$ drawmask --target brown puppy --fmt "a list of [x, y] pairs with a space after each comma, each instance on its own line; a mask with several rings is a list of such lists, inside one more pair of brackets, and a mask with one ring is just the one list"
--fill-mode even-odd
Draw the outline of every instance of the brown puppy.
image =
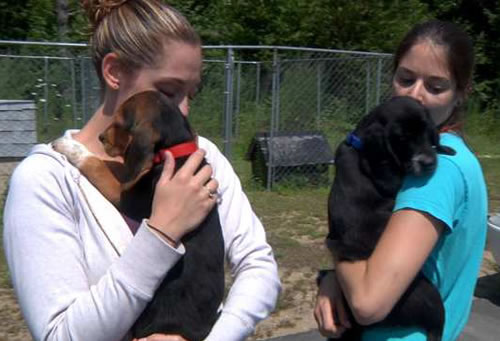
[[[161, 143], [172, 129], [182, 128], [191, 131], [186, 119], [173, 119], [171, 111], [175, 110], [165, 97], [158, 92], [146, 91], [133, 96], [123, 103], [116, 114], [113, 122], [99, 137], [107, 154], [112, 157], [123, 156], [123, 166], [116, 168], [117, 163], [108, 164], [89, 152], [85, 147], [75, 140], [63, 137], [56, 140], [52, 143], [53, 149], [65, 155], [72, 164], [76, 166], [87, 179], [115, 206], [119, 207], [122, 194], [134, 186], [144, 174], [151, 170], [155, 160], [157, 164], [163, 160]], [[186, 153], [181, 152], [181, 157], [197, 150], [193, 141], [187, 148]], [[170, 129], [164, 128], [168, 117], [168, 125], [176, 124]], [[178, 138], [194, 139], [194, 136], [183, 136]], [[165, 141], [165, 143], [174, 143], [177, 141]]]
[[[178, 107], [160, 92], [147, 91], [135, 95], [125, 101], [116, 114], [113, 122], [100, 137], [106, 152], [111, 156], [123, 156], [123, 165], [110, 169], [107, 164], [92, 154], [80, 143], [70, 138], [61, 138], [53, 142], [53, 148], [67, 156], [68, 160], [78, 168], [101, 193], [117, 207], [123, 215], [137, 222], [150, 216], [154, 190], [163, 168], [164, 150], [170, 150], [174, 156], [176, 171], [197, 148], [194, 135], [186, 118], [181, 113]], [[191, 341], [200, 341], [206, 338], [218, 316], [218, 311], [224, 295], [224, 242], [217, 207], [215, 205], [197, 229], [185, 235], [181, 240], [187, 252], [166, 275], [152, 299], [134, 325], [132, 331], [134, 337], [141, 338], [155, 333], [178, 334]], [[200, 167], [206, 164], [205, 160]]]

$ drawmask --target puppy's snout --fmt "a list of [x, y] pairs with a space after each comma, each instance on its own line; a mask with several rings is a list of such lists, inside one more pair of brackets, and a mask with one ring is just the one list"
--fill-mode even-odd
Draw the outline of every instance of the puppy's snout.
[[105, 134], [100, 134], [99, 137], [98, 136], [100, 142], [103, 143], [107, 140], [106, 139], [104, 135]]
[[412, 170], [413, 174], [418, 176], [420, 175], [424, 175], [432, 173], [435, 169], [436, 168], [437, 160], [435, 155], [425, 154], [418, 154], [412, 158]]

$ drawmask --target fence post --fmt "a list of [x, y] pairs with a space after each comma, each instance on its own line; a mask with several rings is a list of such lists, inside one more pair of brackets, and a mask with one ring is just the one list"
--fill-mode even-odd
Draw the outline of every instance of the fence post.
[[268, 141], [268, 156], [267, 179], [267, 190], [271, 190], [273, 183], [274, 172], [273, 159], [273, 150], [272, 145], [274, 134], [277, 129], [277, 119], [279, 108], [279, 73], [278, 50], [274, 49], [273, 57], [272, 76], [272, 94], [271, 117], [271, 126]]
[[74, 58], [70, 59], [71, 72], [72, 92], [72, 102], [73, 122], [73, 126], [77, 128], [77, 121], [82, 119], [77, 117], [76, 98], [76, 84], [75, 67]]
[[261, 67], [260, 62], [257, 62], [256, 73], [256, 104], [258, 105], [260, 101], [260, 79]]
[[321, 68], [322, 64], [318, 62], [317, 67], [317, 113], [316, 122], [317, 128], [319, 131], [320, 127], [320, 123], [321, 103]]
[[366, 65], [366, 90], [365, 109], [365, 114], [368, 114], [370, 105], [370, 64], [369, 60], [367, 60]]
[[240, 116], [239, 118], [240, 111], [240, 107], [241, 85], [241, 73], [242, 63], [238, 62], [237, 72], [236, 83], [236, 93], [235, 110], [234, 114], [235, 118], [235, 128], [234, 126], [235, 133], [235, 137], [239, 137], [239, 130]]
[[281, 99], [280, 93], [281, 85], [281, 63], [279, 58], [279, 54], [277, 52], [277, 56], [276, 61], [277, 61], [276, 80], [277, 78], [276, 87], [276, 100], [277, 102], [275, 110], [276, 110], [275, 121], [276, 119], [275, 126], [275, 130], [276, 132], [281, 130]]
[[44, 58], [44, 117], [44, 122], [43, 126], [45, 131], [47, 131], [48, 123], [48, 72], [48, 63], [49, 59], [46, 55]]
[[81, 96], [81, 112], [82, 118], [85, 123], [88, 119], [87, 114], [87, 100], [86, 96], [87, 96], [86, 92], [85, 83], [85, 74], [84, 57], [79, 57], [80, 59], [80, 76], [81, 90], [80, 88]]
[[228, 160], [231, 160], [231, 154], [232, 132], [232, 112], [233, 104], [232, 106], [233, 84], [234, 56], [234, 53], [232, 48], [228, 48], [227, 53], [227, 57], [225, 65], [225, 78], [224, 105], [224, 119], [225, 123], [224, 140], [224, 154]]
[[380, 93], [381, 79], [382, 65], [382, 61], [380, 57], [377, 57], [377, 73], [376, 92], [376, 104], [378, 105], [380, 102]]

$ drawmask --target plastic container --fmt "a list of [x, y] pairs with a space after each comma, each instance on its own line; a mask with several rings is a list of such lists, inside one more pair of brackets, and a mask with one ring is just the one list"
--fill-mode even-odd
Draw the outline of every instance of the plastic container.
[[487, 247], [492, 254], [496, 262], [496, 263], [500, 265], [500, 213], [498, 213], [489, 217], [488, 222], [488, 245]]

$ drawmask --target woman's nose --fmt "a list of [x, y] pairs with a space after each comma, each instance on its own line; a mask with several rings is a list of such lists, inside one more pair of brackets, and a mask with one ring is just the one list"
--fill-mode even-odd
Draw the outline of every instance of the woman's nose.
[[408, 93], [406, 95], [413, 98], [422, 104], [424, 104], [424, 83], [419, 80], [414, 83], [412, 87], [408, 89]]

